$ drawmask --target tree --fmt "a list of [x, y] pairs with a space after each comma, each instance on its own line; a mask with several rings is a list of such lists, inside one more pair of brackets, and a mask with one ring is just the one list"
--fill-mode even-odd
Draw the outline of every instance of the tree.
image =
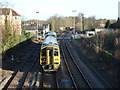
[[94, 48], [97, 54], [98, 53], [103, 49], [103, 48], [105, 36], [105, 32], [101, 32], [97, 34], [96, 35], [95, 37], [97, 38], [94, 39], [95, 43], [95, 48]]
[[84, 16], [84, 30], [89, 30], [97, 28], [100, 28], [100, 20], [98, 20], [94, 17], [96, 16], [92, 16], [88, 18], [85, 18]]
[[0, 8], [7, 7], [9, 5], [11, 5], [9, 4], [11, 3], [6, 0], [0, 0]]
[[67, 17], [57, 16], [53, 16], [51, 17], [47, 20], [48, 22], [49, 24], [50, 22], [51, 27], [51, 31], [58, 31], [60, 27], [72, 27], [73, 25], [73, 21], [72, 23], [73, 19], [71, 17]]
[[5, 24], [5, 29], [2, 30], [2, 38], [3, 36], [2, 41], [2, 52], [6, 51], [6, 50], [15, 46], [17, 42], [17, 37], [16, 32], [11, 30], [11, 27], [7, 19], [7, 15], [5, 18], [5, 22], [4, 26]]
[[111, 20], [107, 20], [105, 27], [105, 28], [109, 28], [111, 24], [110, 21]]
[[117, 23], [116, 21], [117, 27], [119, 30], [120, 28], [120, 18], [118, 18]]

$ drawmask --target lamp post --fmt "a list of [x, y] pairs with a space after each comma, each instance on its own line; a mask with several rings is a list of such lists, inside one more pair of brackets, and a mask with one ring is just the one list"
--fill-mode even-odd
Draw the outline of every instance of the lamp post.
[[74, 14], [76, 11], [77, 10], [72, 10], [74, 19], [73, 20], [73, 29], [74, 27], [73, 32], [74, 38], [75, 40], [75, 18]]
[[79, 14], [81, 21], [80, 19], [81, 27], [81, 31], [84, 31], [84, 14], [82, 13]]
[[75, 18], [74, 14], [76, 11], [77, 10], [72, 10], [74, 19], [73, 20], [73, 27], [75, 30]]
[[[37, 22], [37, 31], [36, 29], [37, 35], [37, 41], [38, 39], [38, 19]], [[39, 12], [40, 11], [35, 12], [38, 14]]]
[[82, 31], [84, 31], [84, 14], [82, 12]]

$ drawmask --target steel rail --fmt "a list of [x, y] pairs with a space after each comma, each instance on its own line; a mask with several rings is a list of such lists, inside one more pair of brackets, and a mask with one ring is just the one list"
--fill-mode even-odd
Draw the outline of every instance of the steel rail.
[[67, 68], [72, 81], [75, 88], [78, 88], [73, 76], [72, 75], [72, 74], [69, 67], [67, 62], [65, 56], [62, 45], [61, 48], [61, 49], [64, 60]]
[[[58, 80], [56, 74], [56, 72], [50, 72], [48, 73], [53, 77], [55, 78], [51, 80], [54, 80], [56, 82], [51, 82], [50, 84], [55, 86], [52, 88], [56, 88], [56, 89], [60, 88], [59, 85]], [[41, 83], [40, 87], [41, 89], [45, 89], [47, 87], [44, 87], [45, 79], [45, 78], [49, 78], [48, 77], [44, 75], [48, 74], [47, 72], [43, 72], [41, 76], [40, 83]], [[54, 83], [54, 84], [53, 85], [53, 83]]]
[[59, 85], [57, 76], [57, 72], [54, 72], [55, 76], [56, 86], [56, 88], [60, 88]]
[[91, 90], [92, 88], [92, 86], [86, 78], [82, 71], [80, 69], [78, 65], [70, 51], [68, 47], [68, 40], [65, 44], [66, 48], [68, 51], [70, 55], [76, 66], [78, 70], [81, 74], [83, 78], [86, 82], [90, 88]]
[[33, 62], [31, 66], [31, 68], [30, 66], [26, 76], [23, 81], [24, 81], [21, 87], [19, 88], [23, 88], [21, 89], [25, 88], [26, 84], [26, 80], [27, 82], [29, 75], [30, 77], [30, 73], [32, 69], [35, 64], [36, 60], [37, 62], [38, 57], [38, 55]]
[[17, 75], [19, 75], [20, 72], [19, 72], [22, 68], [29, 60], [32, 56], [33, 52], [33, 50], [34, 52], [36, 48], [34, 49], [33, 49], [31, 53], [29, 58], [22, 64], [20, 68], [17, 68], [19, 69], [15, 71], [15, 74], [14, 72], [12, 76], [4, 87], [3, 89], [11, 88], [10, 87], [11, 85]]

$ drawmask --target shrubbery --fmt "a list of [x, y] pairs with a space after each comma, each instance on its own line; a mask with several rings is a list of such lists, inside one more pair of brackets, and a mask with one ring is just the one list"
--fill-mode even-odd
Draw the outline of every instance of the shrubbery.
[[12, 48], [18, 44], [30, 38], [30, 33], [26, 33], [25, 30], [22, 30], [22, 34], [20, 36], [17, 32], [17, 30], [12, 31], [10, 24], [8, 23], [7, 16], [5, 19], [5, 27], [6, 28], [2, 29], [2, 50], [1, 50], [4, 55], [5, 51], [6, 51], [11, 48]]
[[107, 55], [110, 54], [113, 56], [116, 56], [114, 52], [120, 48], [120, 30], [115, 30], [117, 31], [110, 31], [102, 33], [102, 32], [97, 34], [97, 35], [89, 39], [95, 46], [94, 47], [95, 50], [97, 47], [100, 47], [100, 51], [105, 54]]

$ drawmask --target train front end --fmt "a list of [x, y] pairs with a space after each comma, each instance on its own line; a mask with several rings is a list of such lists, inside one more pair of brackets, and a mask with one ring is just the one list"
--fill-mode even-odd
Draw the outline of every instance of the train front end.
[[58, 47], [47, 46], [42, 48], [41, 49], [40, 60], [40, 64], [41, 64], [44, 71], [57, 71], [60, 65], [60, 52], [58, 51], [60, 51]]
[[60, 66], [60, 52], [56, 37], [55, 38], [55, 34], [53, 35], [54, 34], [49, 34], [45, 39], [41, 47], [40, 54], [40, 65], [42, 66], [43, 70], [44, 71], [46, 72], [49, 71], [47, 72], [52, 71], [57, 71]]

